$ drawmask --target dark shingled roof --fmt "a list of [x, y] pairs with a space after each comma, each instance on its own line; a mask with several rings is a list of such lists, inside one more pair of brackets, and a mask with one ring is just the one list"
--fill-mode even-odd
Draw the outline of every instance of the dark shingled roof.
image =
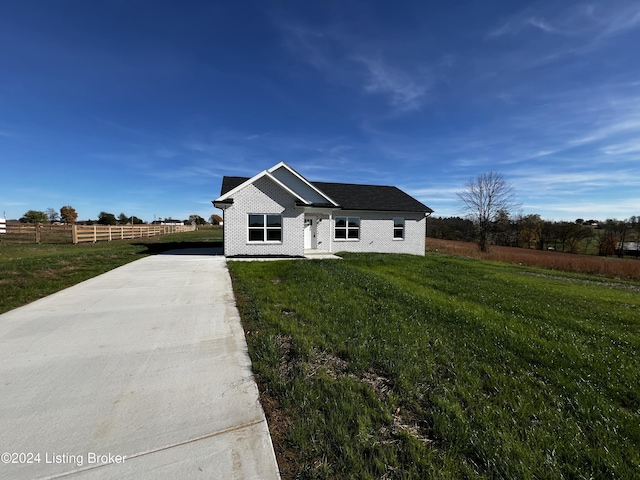
[[221, 196], [232, 190], [248, 180], [249, 180], [249, 177], [224, 176], [222, 183], [220, 196]]
[[328, 196], [346, 210], [374, 210], [418, 212], [432, 212], [431, 209], [406, 193], [394, 186], [387, 186], [352, 184], [318, 182], [311, 182], [317, 188]]
[[[346, 210], [365, 210], [388, 211], [419, 212], [433, 212], [433, 210], [396, 187], [392, 186], [387, 186], [352, 184], [320, 182], [309, 182]], [[221, 196], [250, 179], [246, 177], [233, 177], [225, 176], [222, 181]]]

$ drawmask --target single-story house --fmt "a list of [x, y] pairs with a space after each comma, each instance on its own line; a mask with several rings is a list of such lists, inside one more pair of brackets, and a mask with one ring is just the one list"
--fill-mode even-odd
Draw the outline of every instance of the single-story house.
[[245, 256], [302, 256], [313, 251], [337, 252], [341, 251], [401, 253], [425, 255], [426, 218], [433, 210], [394, 186], [387, 186], [318, 182], [310, 182], [283, 161], [250, 178], [227, 176], [223, 178], [220, 197], [213, 201], [214, 206], [223, 210], [224, 252], [226, 257]]

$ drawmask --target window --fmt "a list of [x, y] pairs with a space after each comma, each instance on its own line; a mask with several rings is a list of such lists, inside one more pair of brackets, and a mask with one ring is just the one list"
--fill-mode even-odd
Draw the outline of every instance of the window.
[[360, 219], [356, 217], [336, 217], [335, 222], [335, 226], [334, 235], [336, 240], [359, 240], [360, 236]]
[[396, 240], [400, 240], [404, 239], [405, 219], [400, 217], [394, 217], [393, 222], [394, 222], [393, 235], [393, 239]]
[[274, 214], [249, 214], [248, 233], [248, 238], [249, 242], [282, 242], [282, 216]]

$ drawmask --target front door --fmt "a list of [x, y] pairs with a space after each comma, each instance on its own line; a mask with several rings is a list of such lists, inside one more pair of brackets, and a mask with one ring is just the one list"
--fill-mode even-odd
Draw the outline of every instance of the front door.
[[304, 225], [304, 249], [313, 249], [317, 248], [316, 241], [316, 227], [315, 222], [313, 218], [305, 218]]

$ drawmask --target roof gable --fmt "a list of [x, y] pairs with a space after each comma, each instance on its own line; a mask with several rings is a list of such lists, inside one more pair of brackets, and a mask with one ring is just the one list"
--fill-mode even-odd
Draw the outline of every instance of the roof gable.
[[301, 195], [313, 204], [331, 204], [337, 207], [337, 204], [305, 178], [283, 162], [282, 162], [268, 170], [272, 175], [293, 190]]
[[315, 203], [328, 203], [337, 207], [337, 204], [325, 195], [290, 167], [283, 162], [280, 163], [267, 170], [263, 171], [251, 178], [239, 177], [231, 177], [231, 181], [225, 180], [229, 177], [223, 177], [223, 188], [220, 197], [213, 202], [217, 202], [224, 203], [229, 202], [234, 194], [251, 184], [264, 177], [269, 179], [286, 191], [303, 204], [307, 205], [311, 205]]

